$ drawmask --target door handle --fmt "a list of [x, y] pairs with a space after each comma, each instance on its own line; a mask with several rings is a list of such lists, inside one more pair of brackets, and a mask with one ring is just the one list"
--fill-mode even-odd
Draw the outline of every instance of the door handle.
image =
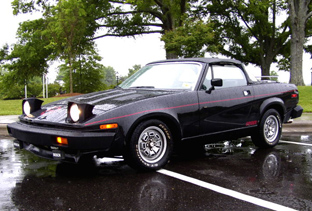
[[244, 91], [243, 92], [244, 96], [248, 96], [252, 94], [251, 93], [250, 90], [246, 90]]

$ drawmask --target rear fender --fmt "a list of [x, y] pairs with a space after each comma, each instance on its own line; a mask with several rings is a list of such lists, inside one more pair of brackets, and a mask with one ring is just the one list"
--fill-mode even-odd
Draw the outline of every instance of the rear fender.
[[261, 118], [265, 111], [266, 111], [271, 108], [273, 108], [277, 110], [279, 112], [283, 122], [284, 118], [284, 116], [286, 112], [286, 110], [284, 102], [282, 99], [276, 97], [272, 97], [274, 98], [271, 98], [264, 100], [260, 107], [260, 117], [261, 115]]

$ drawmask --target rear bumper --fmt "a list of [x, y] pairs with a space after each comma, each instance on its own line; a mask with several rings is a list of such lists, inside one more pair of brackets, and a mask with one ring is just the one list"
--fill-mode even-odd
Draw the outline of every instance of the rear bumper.
[[292, 110], [291, 114], [291, 118], [296, 118], [301, 117], [301, 116], [303, 112], [303, 108], [299, 105], [298, 105]]
[[[116, 132], [93, 132], [74, 130], [55, 128], [50, 128], [39, 126], [31, 125], [20, 122], [15, 122], [7, 126], [9, 134], [13, 137], [17, 139], [14, 144], [17, 147], [25, 149], [39, 156], [44, 157], [49, 159], [74, 161], [77, 162], [82, 155], [89, 154], [97, 154], [111, 151], [113, 147], [118, 146], [117, 142], [119, 141], [120, 137]], [[68, 144], [64, 145], [57, 143], [56, 138], [60, 136], [68, 139]]]

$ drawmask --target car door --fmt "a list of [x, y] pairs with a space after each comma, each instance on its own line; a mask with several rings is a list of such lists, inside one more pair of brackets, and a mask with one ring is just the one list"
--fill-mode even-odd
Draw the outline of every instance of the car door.
[[[245, 72], [240, 65], [228, 63], [217, 63], [209, 65], [206, 75], [202, 83], [201, 89], [198, 93], [200, 107], [200, 131], [201, 135], [207, 134], [211, 134], [234, 130], [246, 127], [254, 122], [249, 122], [249, 118], [251, 107], [251, 103], [254, 97], [253, 88], [248, 82]], [[211, 86], [211, 82], [212, 80], [216, 81], [218, 79], [222, 79], [222, 86]]]

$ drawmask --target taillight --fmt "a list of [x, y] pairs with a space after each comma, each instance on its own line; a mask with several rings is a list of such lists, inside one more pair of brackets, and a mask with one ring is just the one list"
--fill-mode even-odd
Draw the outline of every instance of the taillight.
[[298, 90], [294, 90], [294, 92], [295, 93], [291, 94], [291, 98], [299, 98], [299, 94]]
[[298, 98], [298, 94], [293, 94], [292, 93], [291, 98]]

